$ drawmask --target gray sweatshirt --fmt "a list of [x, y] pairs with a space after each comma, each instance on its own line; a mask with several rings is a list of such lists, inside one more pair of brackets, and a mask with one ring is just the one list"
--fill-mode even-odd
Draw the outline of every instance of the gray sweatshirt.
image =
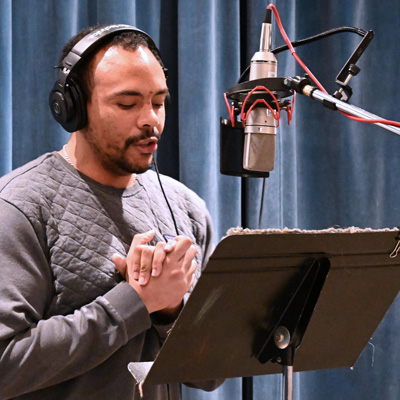
[[[163, 239], [164, 235], [175, 235], [173, 221], [154, 172], [150, 171], [140, 175], [134, 185], [126, 189], [118, 189], [102, 185], [79, 173], [56, 152], [44, 155], [0, 179], [0, 218], [2, 225], [0, 236], [1, 277], [0, 284], [0, 399], [114, 399], [139, 399], [136, 383], [126, 368], [130, 361], [153, 361], [171, 326], [150, 315], [135, 290], [123, 280], [111, 261], [112, 255], [117, 252], [125, 257], [134, 235], [152, 229], [156, 231], [155, 243]], [[196, 256], [199, 266], [204, 266], [212, 248], [212, 233], [209, 215], [202, 200], [182, 184], [162, 175], [163, 185], [177, 222], [179, 233], [191, 237], [199, 251]], [[146, 388], [145, 399], [180, 399], [179, 384], [157, 385]], [[195, 385], [212, 391], [215, 382]], [[196, 273], [197, 279], [200, 274], [200, 267]]]

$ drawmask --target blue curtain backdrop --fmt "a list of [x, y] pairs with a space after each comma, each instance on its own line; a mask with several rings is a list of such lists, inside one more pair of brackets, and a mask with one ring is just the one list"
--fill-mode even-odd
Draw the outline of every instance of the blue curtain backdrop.
[[[4, 174], [45, 152], [59, 149], [68, 140], [68, 134], [53, 121], [47, 103], [47, 97], [56, 77], [53, 65], [57, 64], [60, 49], [68, 38], [84, 27], [98, 23], [129, 23], [147, 31], [157, 42], [169, 71], [169, 84], [172, 96], [165, 132], [157, 156], [161, 172], [179, 179], [204, 198], [213, 217], [217, 241], [233, 226], [258, 227], [262, 181], [254, 178], [246, 179], [220, 175], [219, 170], [219, 116], [227, 116], [222, 93], [235, 84], [258, 46], [261, 22], [268, 2], [263, 0], [68, 0], [0, 0], [0, 175]], [[391, 228], [400, 225], [400, 137], [376, 126], [351, 121], [304, 96], [298, 96], [291, 127], [282, 119], [277, 140], [276, 167], [266, 182], [261, 228], [282, 228], [321, 229], [331, 227]], [[398, 44], [400, 39], [400, 3], [396, 0], [381, 2], [373, 0], [295, 0], [275, 1], [283, 23], [291, 40], [298, 40], [335, 27], [348, 25], [374, 31], [376, 36], [358, 63], [362, 72], [350, 82], [354, 92], [351, 103], [385, 118], [399, 120], [400, 95], [398, 82], [400, 55]], [[400, 371], [400, 299], [393, 304], [353, 369], [328, 370], [295, 374], [295, 400], [348, 399], [353, 400], [400, 399], [399, 375]], [[360, 41], [360, 36], [347, 33], [297, 48], [298, 53], [331, 94], [336, 90], [335, 77]], [[242, 379], [229, 380], [215, 392], [207, 393], [184, 388], [184, 399], [241, 399]], [[254, 399], [280, 399], [280, 376], [254, 377]], [[278, 76], [303, 75], [289, 53], [278, 54]], [[273, 47], [284, 44], [274, 21]]]

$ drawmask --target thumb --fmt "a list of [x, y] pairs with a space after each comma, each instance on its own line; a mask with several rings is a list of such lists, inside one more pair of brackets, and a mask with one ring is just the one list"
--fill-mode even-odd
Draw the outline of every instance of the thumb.
[[123, 258], [120, 254], [116, 253], [112, 256], [112, 260], [116, 268], [123, 277], [125, 278], [126, 276], [127, 263], [125, 258]]

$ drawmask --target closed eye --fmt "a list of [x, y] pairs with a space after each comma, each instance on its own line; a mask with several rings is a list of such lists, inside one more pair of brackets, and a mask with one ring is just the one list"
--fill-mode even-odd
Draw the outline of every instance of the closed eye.
[[123, 104], [119, 103], [117, 104], [119, 108], [126, 110], [133, 108], [136, 105], [134, 104]]

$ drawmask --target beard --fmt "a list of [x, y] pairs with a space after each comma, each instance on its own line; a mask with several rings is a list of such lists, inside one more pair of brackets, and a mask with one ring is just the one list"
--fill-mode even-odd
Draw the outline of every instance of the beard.
[[140, 174], [145, 172], [152, 167], [154, 160], [154, 156], [149, 154], [149, 161], [143, 165], [133, 158], [128, 156], [127, 153], [131, 146], [136, 146], [141, 141], [155, 136], [159, 141], [161, 134], [154, 129], [144, 129], [140, 135], [127, 138], [122, 149], [115, 146], [109, 146], [110, 151], [98, 145], [98, 141], [90, 128], [85, 133], [85, 138], [91, 148], [97, 156], [103, 168], [117, 175], [124, 176], [134, 174]]
[[105, 168], [114, 170], [116, 172], [114, 168], [109, 168], [113, 166], [112, 165], [116, 166], [118, 170], [126, 173], [126, 175], [131, 174], [140, 174], [145, 172], [153, 166], [154, 160], [154, 156], [151, 156], [150, 162], [145, 166], [134, 165], [136, 164], [128, 159], [129, 158], [124, 157], [112, 160], [113, 164], [110, 163], [111, 159], [106, 162], [104, 159], [102, 162], [103, 167]]

